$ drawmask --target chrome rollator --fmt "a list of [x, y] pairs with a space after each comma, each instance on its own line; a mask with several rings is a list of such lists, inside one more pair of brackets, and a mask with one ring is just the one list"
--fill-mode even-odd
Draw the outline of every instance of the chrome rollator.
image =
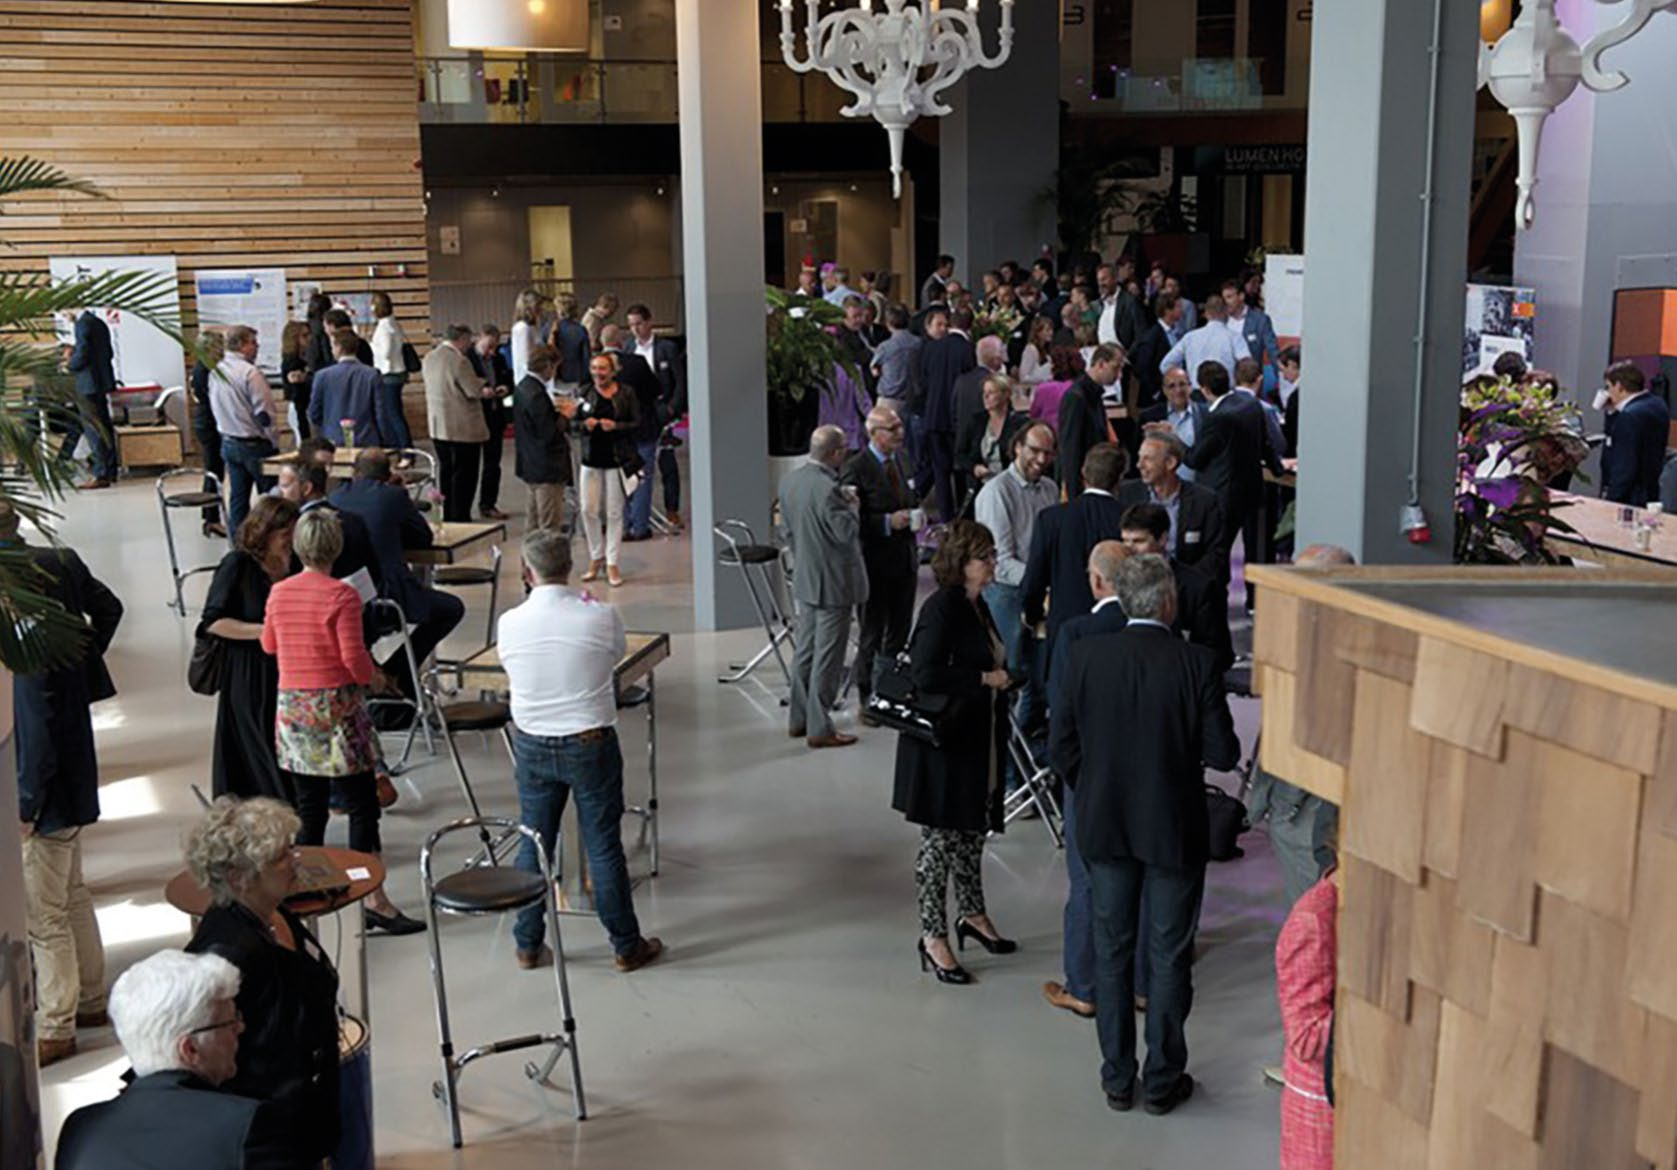
[[[443, 1078], [433, 1083], [433, 1095], [443, 1102], [449, 1113], [453, 1148], [463, 1146], [457, 1085], [464, 1068], [482, 1057], [550, 1045], [552, 1049], [542, 1063], [528, 1062], [523, 1069], [528, 1079], [545, 1085], [561, 1057], [569, 1055], [575, 1116], [579, 1121], [587, 1118], [584, 1091], [551, 865], [536, 831], [505, 818], [468, 818], [455, 821], [431, 833], [422, 848], [419, 864], [425, 895], [431, 966]], [[551, 941], [561, 1030], [528, 1034], [477, 1045], [456, 1056], [449, 1019], [437, 913], [478, 916], [516, 911], [539, 903], [544, 904]], [[456, 832], [475, 832], [481, 836], [492, 830], [514, 833], [528, 839], [535, 851], [540, 872], [534, 873], [493, 863], [452, 872], [438, 880], [433, 878], [432, 856], [439, 842]]]

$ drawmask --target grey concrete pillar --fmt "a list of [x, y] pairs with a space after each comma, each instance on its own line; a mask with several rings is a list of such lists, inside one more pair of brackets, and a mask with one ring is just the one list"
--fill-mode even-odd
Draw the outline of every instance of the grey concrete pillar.
[[[954, 113], [939, 120], [940, 167], [939, 250], [957, 257], [957, 276], [976, 287], [980, 273], [1010, 258], [1028, 267], [1045, 247], [1058, 248], [1054, 202], [1043, 194], [1053, 186], [1059, 161], [1059, 5], [1034, 0], [1014, 4], [1015, 41], [1009, 61], [997, 70], [976, 70], [945, 96]], [[991, 0], [983, 0], [980, 13], [988, 50], [994, 50], [999, 6]]]
[[[1540, 159], [1536, 223], [1516, 237], [1515, 283], [1537, 291], [1535, 364], [1554, 373], [1587, 406], [1610, 358], [1612, 295], [1619, 288], [1677, 286], [1677, 151], [1671, 148], [1671, 112], [1677, 105], [1677, 17], [1657, 16], [1640, 34], [1608, 53], [1606, 67], [1627, 73], [1629, 86], [1602, 96], [1582, 88], [1546, 122]], [[1623, 18], [1622, 11], [1586, 0], [1560, 0], [1557, 11], [1564, 26], [1581, 42]], [[1587, 411], [1586, 426], [1599, 431], [1602, 416]]]
[[680, 120], [682, 233], [692, 442], [690, 507], [696, 628], [703, 630], [741, 628], [757, 621], [736, 570], [717, 565], [712, 525], [721, 519], [746, 519], [766, 539], [770, 507], [767, 430], [760, 70], [757, 4], [676, 0]]
[[[1361, 0], [1317, 6], [1313, 26], [1309, 143], [1311, 166], [1307, 197], [1298, 541], [1338, 543], [1372, 564], [1450, 560], [1453, 493], [1475, 99], [1478, 0], [1440, 0], [1442, 21], [1430, 247], [1424, 245], [1423, 211], [1433, 4], [1414, 0]], [[1400, 531], [1400, 512], [1408, 498], [1418, 370], [1421, 377], [1419, 495], [1434, 533], [1430, 545], [1411, 545]], [[1426, 307], [1424, 347], [1417, 345], [1419, 305]]]

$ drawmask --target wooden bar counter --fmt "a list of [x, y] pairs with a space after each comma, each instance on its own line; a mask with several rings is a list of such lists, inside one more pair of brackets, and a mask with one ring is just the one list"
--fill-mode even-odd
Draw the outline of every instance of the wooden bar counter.
[[1677, 1165], [1677, 584], [1669, 570], [1363, 569], [1306, 570], [1252, 567], [1258, 590], [1254, 679], [1262, 697], [1262, 763], [1271, 772], [1341, 805], [1342, 870], [1336, 1042], [1336, 1166], [1430, 1170], [1519, 1170]]

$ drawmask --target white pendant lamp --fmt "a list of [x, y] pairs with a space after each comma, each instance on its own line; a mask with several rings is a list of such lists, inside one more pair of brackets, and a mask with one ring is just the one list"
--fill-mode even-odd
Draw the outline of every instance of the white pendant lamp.
[[450, 47], [462, 49], [544, 52], [586, 52], [589, 47], [589, 6], [587, 0], [448, 0], [448, 32]]

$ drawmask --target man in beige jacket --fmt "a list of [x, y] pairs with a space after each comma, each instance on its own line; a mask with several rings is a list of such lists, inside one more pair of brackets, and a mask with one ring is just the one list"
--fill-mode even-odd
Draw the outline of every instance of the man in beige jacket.
[[437, 453], [439, 486], [443, 496], [443, 520], [451, 522], [468, 522], [479, 476], [480, 456], [489, 433], [481, 402], [495, 392], [474, 372], [467, 354], [474, 332], [466, 325], [451, 325], [447, 330], [445, 342], [434, 346], [421, 364], [426, 396], [428, 425]]

